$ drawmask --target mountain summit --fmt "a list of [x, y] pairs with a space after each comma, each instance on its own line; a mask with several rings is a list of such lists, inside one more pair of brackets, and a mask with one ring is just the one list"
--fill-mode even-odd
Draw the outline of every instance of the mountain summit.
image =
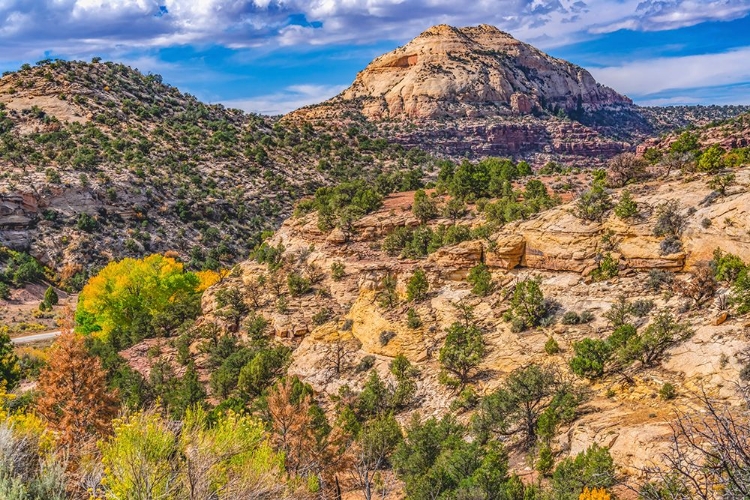
[[331, 105], [352, 104], [370, 120], [399, 119], [425, 120], [447, 118], [470, 118], [535, 114], [565, 114], [574, 117], [613, 106], [632, 107], [630, 99], [596, 82], [588, 71], [571, 63], [552, 57], [490, 25], [458, 28], [440, 24], [427, 30], [406, 45], [377, 58], [358, 74], [352, 86], [330, 101]]

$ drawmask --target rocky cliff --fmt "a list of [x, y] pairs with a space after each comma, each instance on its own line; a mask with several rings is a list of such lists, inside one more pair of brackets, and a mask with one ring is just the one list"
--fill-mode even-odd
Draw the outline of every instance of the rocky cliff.
[[429, 29], [404, 46], [377, 58], [358, 74], [353, 84], [338, 96], [324, 103], [299, 110], [288, 116], [289, 120], [326, 121], [358, 117], [381, 124], [392, 121], [409, 125], [394, 134], [402, 144], [421, 144], [435, 151], [453, 156], [474, 155], [478, 156], [503, 155], [527, 158], [541, 164], [550, 159], [569, 161], [601, 160], [627, 149], [634, 140], [642, 138], [650, 132], [651, 126], [637, 111], [630, 99], [596, 82], [588, 71], [571, 63], [555, 58], [491, 26], [457, 28], [440, 24]]
[[591, 165], [630, 149], [652, 135], [688, 125], [704, 125], [710, 121], [734, 116], [747, 109], [741, 106], [642, 108], [635, 106], [629, 98], [596, 82], [588, 71], [569, 62], [555, 58], [489, 25], [459, 28], [440, 24], [429, 29], [405, 45], [374, 60], [358, 74], [350, 87], [331, 100], [295, 111], [284, 118], [290, 122], [303, 121], [321, 126], [333, 122], [358, 123], [368, 121], [388, 136], [407, 146], [417, 145], [435, 153], [454, 157], [499, 155], [525, 159], [540, 165], [550, 160]]
[[609, 88], [598, 84], [587, 70], [552, 57], [491, 26], [485, 25], [461, 28], [439, 25], [429, 29], [404, 46], [377, 58], [358, 74], [353, 84], [330, 103], [354, 102], [365, 116], [372, 119], [407, 119], [474, 118], [564, 111], [573, 114], [620, 106], [629, 107], [633, 101]]

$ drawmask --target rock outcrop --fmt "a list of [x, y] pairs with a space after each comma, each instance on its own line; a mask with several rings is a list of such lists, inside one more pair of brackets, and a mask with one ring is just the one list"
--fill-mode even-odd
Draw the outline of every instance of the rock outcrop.
[[493, 116], [522, 115], [550, 110], [572, 113], [597, 111], [612, 106], [630, 106], [632, 101], [609, 88], [598, 84], [587, 70], [552, 57], [491, 26], [485, 25], [461, 28], [439, 25], [429, 29], [404, 46], [377, 58], [358, 74], [353, 84], [334, 101], [356, 102], [365, 116], [372, 119], [408, 119], [473, 118]]
[[[587, 70], [570, 63], [553, 57], [489, 25], [462, 28], [440, 25], [429, 29], [404, 46], [377, 58], [361, 71], [348, 89], [327, 102], [301, 109], [288, 115], [288, 120], [327, 121], [360, 116], [390, 130], [400, 143], [454, 156], [510, 156], [530, 159], [541, 164], [550, 159], [569, 161], [599, 160], [610, 157], [629, 148], [633, 140], [644, 137], [651, 127], [640, 115], [630, 99], [596, 82]], [[410, 124], [400, 131], [399, 124]]]

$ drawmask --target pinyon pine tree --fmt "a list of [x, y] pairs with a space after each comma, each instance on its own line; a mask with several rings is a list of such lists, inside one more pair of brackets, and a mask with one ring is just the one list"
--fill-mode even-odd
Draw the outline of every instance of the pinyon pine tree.
[[83, 337], [72, 332], [69, 317], [62, 326], [62, 332], [52, 348], [49, 363], [40, 373], [38, 387], [40, 394], [37, 404], [37, 410], [48, 422], [50, 427], [59, 433], [61, 444], [69, 446], [80, 443], [89, 437], [97, 437], [110, 431], [112, 421], [119, 409], [117, 394], [107, 390], [106, 373], [101, 366], [100, 360], [87, 351]]

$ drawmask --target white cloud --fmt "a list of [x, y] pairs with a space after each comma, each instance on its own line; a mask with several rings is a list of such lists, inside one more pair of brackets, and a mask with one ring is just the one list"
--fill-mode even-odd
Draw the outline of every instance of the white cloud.
[[591, 68], [590, 71], [598, 81], [632, 97], [646, 96], [669, 90], [721, 86], [750, 81], [750, 67], [747, 63], [750, 58], [750, 46], [721, 53], [668, 58], [655, 58], [630, 62], [622, 65], [599, 68]]
[[694, 25], [708, 20], [719, 21], [729, 21], [743, 17], [750, 12], [750, 1], [746, 0], [648, 0], [639, 4], [636, 15], [641, 19], [637, 28], [650, 31], [679, 28]]
[[[134, 54], [154, 55], [159, 48], [184, 45], [205, 46], [218, 45], [234, 49], [246, 49], [254, 58], [283, 46], [361, 45], [384, 40], [406, 42], [430, 26], [441, 23], [462, 26], [484, 23], [495, 25], [521, 39], [545, 49], [562, 46], [602, 34], [624, 29], [646, 31], [674, 29], [710, 21], [730, 21], [750, 14], [750, 0], [475, 0], [469, 5], [453, 0], [0, 0], [0, 63], [37, 60], [48, 55], [86, 58], [96, 55], [121, 58]], [[643, 60], [592, 70], [593, 75], [604, 83], [633, 97], [646, 96], [668, 90], [730, 84], [750, 80], [750, 72], [745, 70], [749, 48], [719, 54]], [[273, 94], [235, 102], [239, 108], [268, 113], [279, 113], [329, 97], [339, 91], [339, 87], [320, 86], [313, 88], [287, 88]], [[154, 59], [138, 60], [141, 69], [166, 72], [168, 77], [191, 71], [191, 80], [221, 76], [195, 71], [195, 64], [177, 63], [173, 69]]]
[[347, 87], [342, 85], [294, 85], [286, 88], [279, 92], [246, 99], [241, 99], [222, 101], [225, 106], [266, 115], [277, 115], [284, 114], [304, 106], [321, 102], [335, 96]]
[[[90, 51], [105, 50], [117, 44], [132, 48], [159, 47], [182, 44], [218, 44], [236, 48], [268, 45], [316, 45], [336, 43], [365, 43], [384, 39], [406, 41], [433, 24], [445, 23], [461, 26], [483, 23], [493, 24], [527, 41], [537, 41], [543, 46], [560, 45], [593, 34], [623, 29], [656, 30], [686, 26], [709, 20], [730, 20], [750, 14], [750, 0], [475, 0], [470, 6], [452, 0], [108, 0], [2, 0], [0, 4], [0, 58], [7, 60], [50, 49], [63, 53], [86, 46]], [[322, 27], [300, 26], [289, 23], [290, 16], [322, 23]]]

